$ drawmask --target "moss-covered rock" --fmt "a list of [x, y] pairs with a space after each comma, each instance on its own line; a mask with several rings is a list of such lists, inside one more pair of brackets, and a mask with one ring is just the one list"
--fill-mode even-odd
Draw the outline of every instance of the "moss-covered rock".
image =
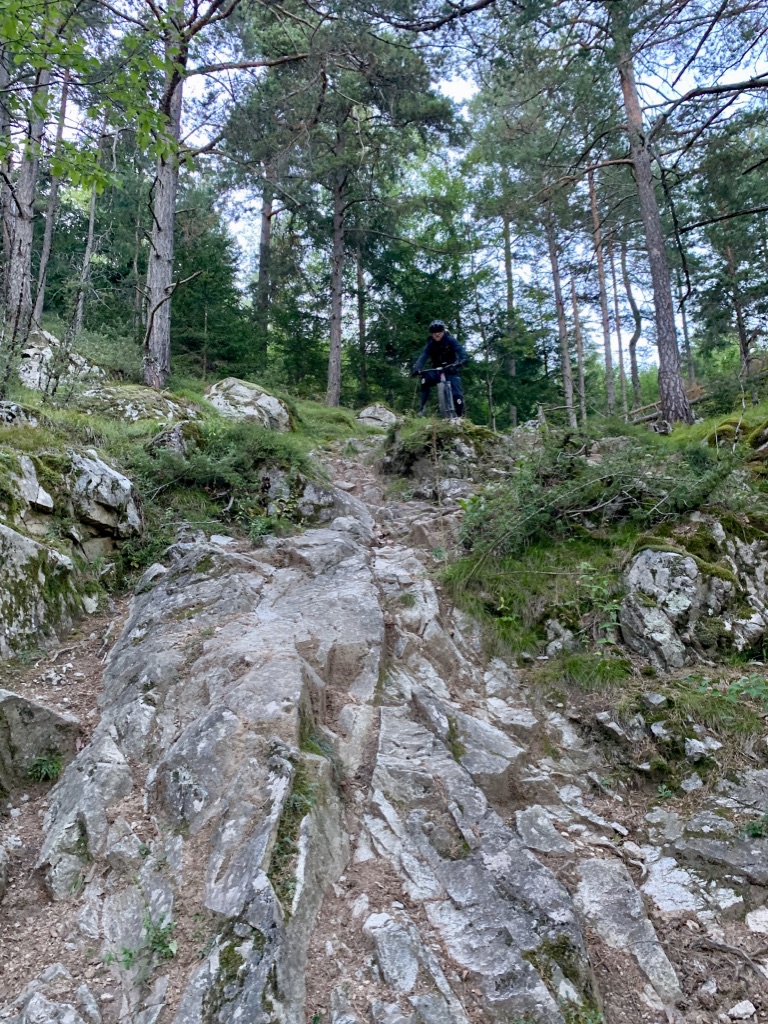
[[6, 658], [29, 642], [39, 642], [59, 630], [69, 628], [82, 606], [74, 565], [71, 559], [52, 548], [45, 546], [0, 523], [0, 564], [4, 568], [0, 577], [0, 657]]
[[199, 414], [198, 410], [188, 401], [159, 392], [151, 388], [133, 384], [111, 385], [91, 385], [74, 396], [74, 404], [80, 410], [89, 414], [116, 418], [131, 422], [142, 420], [171, 421], [196, 418]]

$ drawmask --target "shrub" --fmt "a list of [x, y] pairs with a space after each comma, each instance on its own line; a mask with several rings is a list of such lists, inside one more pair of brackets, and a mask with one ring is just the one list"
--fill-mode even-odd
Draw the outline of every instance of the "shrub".
[[40, 755], [35, 758], [27, 769], [27, 774], [30, 779], [35, 782], [55, 782], [59, 777], [61, 773], [63, 765], [61, 757], [57, 754], [53, 753]]
[[700, 507], [741, 462], [734, 456], [699, 445], [684, 445], [676, 449], [636, 437], [615, 439], [600, 452], [600, 462], [589, 458], [591, 439], [579, 434], [571, 434], [547, 444], [538, 455], [518, 465], [516, 475], [507, 483], [487, 489], [484, 495], [468, 507], [463, 532], [465, 547], [495, 555], [515, 555], [537, 540], [588, 531], [592, 532], [629, 522], [641, 530], [665, 519]]

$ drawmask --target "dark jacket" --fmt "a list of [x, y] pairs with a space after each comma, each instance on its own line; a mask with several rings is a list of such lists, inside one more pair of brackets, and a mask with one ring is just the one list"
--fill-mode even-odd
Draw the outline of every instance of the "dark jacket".
[[446, 331], [440, 340], [436, 340], [429, 336], [425, 347], [414, 364], [414, 372], [422, 371], [429, 360], [431, 360], [433, 368], [453, 364], [459, 367], [468, 362], [468, 356], [464, 349], [451, 334]]

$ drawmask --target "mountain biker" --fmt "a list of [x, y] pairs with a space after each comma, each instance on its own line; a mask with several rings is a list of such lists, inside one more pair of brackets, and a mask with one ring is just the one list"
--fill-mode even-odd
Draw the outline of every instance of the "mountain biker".
[[[412, 376], [420, 376], [427, 362], [431, 360], [433, 367], [450, 367], [451, 373], [446, 372], [446, 379], [450, 384], [453, 395], [455, 410], [458, 417], [463, 417], [465, 408], [461, 381], [458, 370], [469, 361], [464, 349], [448, 331], [444, 321], [434, 319], [429, 326], [429, 335], [425, 347], [414, 364]], [[419, 415], [425, 415], [430, 391], [438, 382], [437, 375], [428, 373], [423, 376], [421, 386]]]

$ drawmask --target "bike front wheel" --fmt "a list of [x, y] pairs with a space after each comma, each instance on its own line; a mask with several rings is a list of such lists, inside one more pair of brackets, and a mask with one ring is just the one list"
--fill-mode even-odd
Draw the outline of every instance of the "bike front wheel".
[[441, 417], [451, 419], [456, 416], [451, 384], [447, 381], [440, 381], [437, 386], [438, 407]]

